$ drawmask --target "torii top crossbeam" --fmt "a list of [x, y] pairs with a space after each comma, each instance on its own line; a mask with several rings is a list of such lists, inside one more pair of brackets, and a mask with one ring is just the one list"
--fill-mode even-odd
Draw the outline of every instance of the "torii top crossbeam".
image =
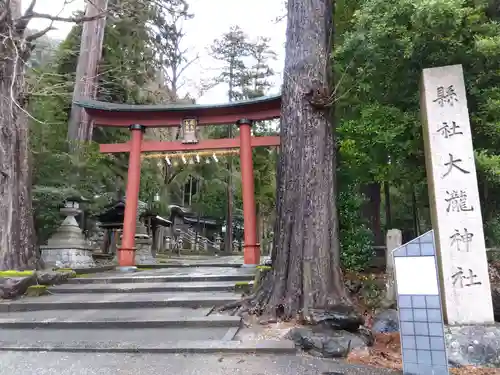
[[93, 120], [95, 126], [127, 127], [136, 124], [140, 124], [146, 127], [168, 127], [179, 126], [185, 118], [197, 118], [197, 125], [218, 125], [235, 123], [243, 118], [255, 121], [269, 120], [280, 117], [281, 103], [281, 95], [254, 98], [254, 99], [213, 105], [193, 104], [140, 105], [117, 104], [90, 100], [75, 101], [75, 104], [85, 109], [88, 114]]

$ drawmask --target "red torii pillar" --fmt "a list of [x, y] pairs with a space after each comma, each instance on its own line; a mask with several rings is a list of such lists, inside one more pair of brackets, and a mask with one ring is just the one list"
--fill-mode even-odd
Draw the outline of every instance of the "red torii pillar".
[[240, 165], [242, 177], [242, 194], [244, 222], [244, 265], [256, 265], [260, 264], [260, 245], [257, 241], [256, 214], [255, 194], [254, 189], [253, 160], [251, 138], [251, 128], [253, 124], [251, 120], [246, 119], [242, 119], [237, 121], [240, 131]]
[[141, 125], [137, 124], [130, 126], [131, 136], [128, 171], [126, 193], [126, 197], [123, 226], [123, 231], [121, 247], [118, 250], [118, 262], [120, 267], [131, 267], [135, 266], [135, 240], [140, 183], [141, 167], [141, 148], [145, 127]]

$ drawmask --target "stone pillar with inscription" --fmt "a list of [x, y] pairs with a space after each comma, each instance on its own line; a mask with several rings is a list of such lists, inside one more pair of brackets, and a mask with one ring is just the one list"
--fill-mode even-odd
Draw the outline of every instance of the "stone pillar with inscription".
[[486, 324], [494, 322], [483, 226], [479, 197], [474, 154], [462, 65], [423, 69], [421, 93], [421, 106], [426, 158], [427, 176], [432, 214], [432, 221], [440, 266], [440, 275], [443, 293], [444, 317], [448, 324]]

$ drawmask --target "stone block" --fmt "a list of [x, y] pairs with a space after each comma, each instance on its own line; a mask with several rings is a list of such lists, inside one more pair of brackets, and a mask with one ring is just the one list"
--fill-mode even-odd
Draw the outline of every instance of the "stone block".
[[424, 69], [422, 79], [421, 105], [423, 121], [427, 174], [432, 215], [432, 224], [436, 235], [437, 253], [440, 264], [440, 274], [444, 297], [444, 315], [447, 322], [454, 325], [469, 324], [486, 324], [494, 322], [482, 217], [479, 196], [472, 138], [462, 66], [448, 66]]
[[481, 325], [474, 326], [461, 326], [447, 327], [445, 334], [446, 344], [448, 351], [449, 362], [459, 366], [464, 366], [468, 365], [484, 367], [500, 367], [500, 325], [485, 326]]
[[136, 264], [140, 265], [143, 264], [152, 264], [156, 263], [156, 259], [152, 256], [152, 240], [148, 238], [136, 238], [135, 243], [136, 248], [135, 259]]
[[0, 278], [0, 299], [13, 299], [25, 293], [29, 287], [37, 283], [37, 278], [35, 274], [34, 274], [24, 277]]
[[45, 265], [48, 267], [71, 268], [87, 268], [95, 266], [92, 256], [92, 250], [86, 247], [82, 247], [50, 246], [41, 246], [41, 255]]

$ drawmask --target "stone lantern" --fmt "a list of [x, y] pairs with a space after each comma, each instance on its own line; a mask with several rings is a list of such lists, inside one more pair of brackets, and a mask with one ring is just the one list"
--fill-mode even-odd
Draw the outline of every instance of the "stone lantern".
[[81, 212], [79, 204], [87, 200], [80, 196], [70, 196], [65, 200], [64, 205], [59, 211], [65, 218], [60, 226], [57, 230], [49, 239], [46, 246], [41, 246], [41, 253], [42, 259], [47, 266], [66, 268], [86, 268], [96, 266], [92, 257], [92, 249], [89, 243], [85, 238], [75, 218]]
[[152, 253], [152, 238], [147, 233], [147, 229], [142, 221], [139, 218], [136, 223], [135, 245], [136, 247], [135, 260], [137, 265], [154, 264], [156, 263], [156, 259], [154, 257]]

